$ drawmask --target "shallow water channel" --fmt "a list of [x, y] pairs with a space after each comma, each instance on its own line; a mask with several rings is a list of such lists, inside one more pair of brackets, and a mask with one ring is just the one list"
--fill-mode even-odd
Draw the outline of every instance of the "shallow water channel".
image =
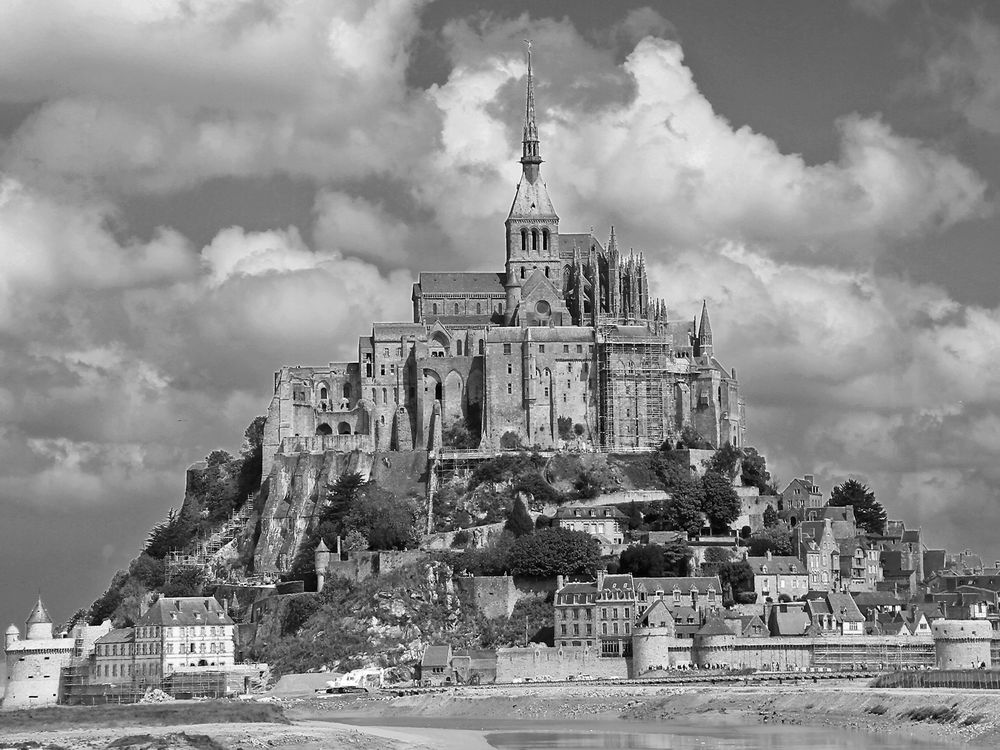
[[368, 720], [352, 719], [349, 724], [431, 730], [470, 730], [482, 734], [491, 747], [501, 750], [542, 750], [578, 748], [588, 750], [861, 750], [939, 750], [955, 748], [954, 744], [917, 741], [905, 734], [879, 735], [829, 728], [812, 728], [797, 726], [740, 725], [696, 726], [649, 722], [537, 720], [504, 720], [450, 719], [407, 717], [394, 720], [383, 717], [372, 717]]

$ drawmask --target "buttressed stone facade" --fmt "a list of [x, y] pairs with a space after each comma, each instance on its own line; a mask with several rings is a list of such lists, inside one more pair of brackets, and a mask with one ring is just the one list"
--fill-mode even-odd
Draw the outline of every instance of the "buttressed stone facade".
[[606, 243], [591, 233], [564, 233], [540, 170], [542, 161], [535, 117], [534, 90], [529, 49], [521, 176], [503, 231], [504, 270], [490, 273], [421, 272], [412, 292], [413, 322], [375, 323], [370, 334], [359, 339], [357, 360], [314, 367], [284, 367], [276, 373], [265, 431], [264, 471], [269, 473], [275, 454], [324, 451], [416, 451], [440, 448], [441, 433], [458, 420], [466, 424], [482, 449], [525, 447], [555, 448], [568, 438], [607, 451], [655, 449], [690, 425], [712, 444], [744, 444], [743, 404], [735, 371], [724, 368], [716, 357], [707, 305], [698, 320], [670, 318], [664, 301], [651, 296], [644, 256], [621, 250], [613, 227]]

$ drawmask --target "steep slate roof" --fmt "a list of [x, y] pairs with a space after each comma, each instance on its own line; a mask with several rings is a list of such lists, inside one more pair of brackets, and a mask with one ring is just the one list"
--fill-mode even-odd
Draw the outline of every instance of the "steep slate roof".
[[782, 612], [780, 611], [774, 612], [771, 619], [773, 624], [773, 633], [777, 635], [798, 636], [803, 634], [810, 625], [810, 619], [802, 609], [795, 609], [797, 610]]
[[[799, 558], [792, 556], [773, 556], [769, 557], [763, 556], [747, 556], [746, 561], [751, 567], [755, 575], [790, 574], [807, 575], [806, 567]], [[766, 567], [766, 573], [762, 570]]]
[[652, 594], [661, 589], [665, 594], [671, 594], [676, 586], [683, 595], [690, 595], [692, 589], [697, 589], [700, 594], [705, 593], [711, 588], [717, 593], [721, 593], [722, 589], [718, 576], [703, 577], [662, 577], [658, 578], [648, 577], [643, 578], [635, 577], [635, 585], [637, 590], [644, 589], [647, 593]]
[[473, 273], [421, 272], [418, 283], [424, 296], [446, 295], [453, 294], [505, 294], [503, 273], [490, 272], [486, 273]]
[[519, 181], [509, 215], [511, 217], [557, 217], [544, 181], [540, 177], [533, 183], [524, 177]]
[[729, 635], [736, 635], [724, 622], [720, 617], [708, 617], [704, 625], [696, 632], [696, 636], [703, 637]]
[[686, 533], [678, 531], [650, 531], [648, 534], [648, 544], [662, 544], [678, 540], [687, 541], [687, 537]]
[[832, 612], [839, 622], [863, 622], [865, 619], [858, 608], [850, 593], [842, 592], [831, 592], [827, 594], [827, 600]]
[[134, 628], [118, 628], [110, 631], [106, 634], [96, 639], [95, 644], [128, 643], [133, 642], [135, 638], [135, 632]]
[[430, 645], [425, 647], [425, 649], [420, 666], [427, 668], [442, 667], [448, 667], [451, 656], [451, 649], [450, 645]]
[[136, 623], [136, 626], [163, 626], [167, 627], [201, 625], [234, 625], [233, 621], [224, 611], [221, 604], [213, 597], [184, 597], [168, 598], [160, 597]]
[[633, 576], [630, 574], [615, 574], [613, 575], [605, 575], [603, 581], [602, 590], [609, 590], [613, 589], [626, 590], [630, 590], [634, 588]]
[[886, 606], [898, 607], [901, 608], [905, 606], [906, 602], [891, 592], [883, 591], [876, 592], [857, 592], [853, 594], [856, 605], [867, 608]]
[[576, 594], [580, 593], [587, 594], [592, 594], [596, 592], [597, 588], [595, 582], [573, 582], [565, 584], [561, 589], [558, 589], [557, 593], [564, 594]]

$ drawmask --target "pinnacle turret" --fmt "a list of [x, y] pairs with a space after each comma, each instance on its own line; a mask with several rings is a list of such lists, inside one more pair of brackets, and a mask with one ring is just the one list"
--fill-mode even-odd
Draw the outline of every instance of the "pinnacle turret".
[[703, 300], [703, 305], [698, 333], [698, 354], [711, 356], [713, 353], [713, 335], [707, 307], [707, 301]]

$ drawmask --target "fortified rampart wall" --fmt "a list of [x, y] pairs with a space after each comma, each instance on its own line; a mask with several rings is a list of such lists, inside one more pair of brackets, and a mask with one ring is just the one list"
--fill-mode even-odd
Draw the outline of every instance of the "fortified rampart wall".
[[497, 682], [510, 682], [517, 680], [548, 678], [555, 680], [566, 680], [584, 674], [597, 678], [621, 679], [632, 676], [631, 659], [602, 657], [599, 649], [584, 647], [572, 647], [554, 648], [543, 646], [530, 646], [526, 648], [501, 648], [497, 654]]
[[931, 626], [936, 649], [936, 664], [939, 669], [957, 669], [976, 668], [982, 665], [988, 668], [992, 665], [991, 644], [993, 633], [991, 624], [985, 620], [936, 620]]

